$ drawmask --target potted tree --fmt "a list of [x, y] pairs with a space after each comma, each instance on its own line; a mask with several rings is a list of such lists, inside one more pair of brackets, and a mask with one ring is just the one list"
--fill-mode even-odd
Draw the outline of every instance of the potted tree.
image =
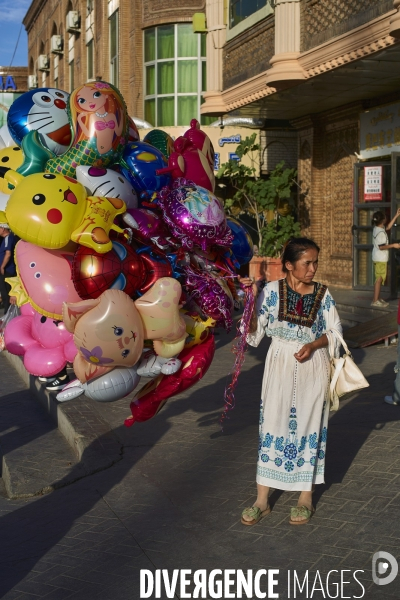
[[[295, 183], [296, 169], [285, 167], [284, 161], [277, 164], [274, 170], [269, 173], [268, 177], [257, 177], [255, 165], [259, 155], [259, 145], [255, 143], [256, 134], [253, 134], [240, 142], [236, 149], [239, 160], [231, 160], [221, 165], [217, 175], [218, 179], [227, 178], [233, 192], [230, 198], [225, 199], [225, 208], [228, 214], [237, 217], [241, 214], [246, 214], [254, 219], [258, 242], [258, 246], [254, 247], [255, 251], [254, 256], [249, 265], [249, 275], [257, 279], [264, 278], [270, 281], [283, 277], [282, 266], [280, 256], [284, 245], [289, 238], [299, 236], [301, 232], [300, 224], [296, 222], [291, 212], [294, 205], [292, 190]], [[251, 160], [251, 166], [244, 165], [240, 160], [246, 154]]]

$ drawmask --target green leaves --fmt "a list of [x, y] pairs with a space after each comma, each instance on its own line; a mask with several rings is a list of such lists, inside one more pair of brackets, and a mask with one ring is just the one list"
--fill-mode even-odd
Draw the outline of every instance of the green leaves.
[[256, 177], [256, 166], [259, 161], [260, 146], [255, 143], [256, 137], [255, 133], [240, 142], [235, 151], [240, 158], [247, 156], [251, 159], [251, 166], [247, 166], [238, 161], [232, 160], [222, 164], [216, 177], [229, 179], [230, 185], [235, 191], [231, 197], [225, 201], [225, 209], [234, 216], [244, 213], [248, 214], [256, 219], [259, 242], [260, 255], [278, 257], [284, 244], [290, 237], [300, 235], [300, 225], [294, 221], [293, 217], [287, 214], [294, 204], [292, 197], [292, 190], [297, 173], [296, 169], [286, 168], [284, 161], [277, 164], [274, 170], [269, 173], [268, 177]]

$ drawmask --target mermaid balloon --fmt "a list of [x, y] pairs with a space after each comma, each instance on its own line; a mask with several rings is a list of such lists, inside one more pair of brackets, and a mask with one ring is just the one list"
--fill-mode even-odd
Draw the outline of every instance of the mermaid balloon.
[[119, 91], [109, 83], [97, 81], [87, 83], [75, 89], [71, 94], [69, 102], [69, 116], [71, 125], [73, 129], [73, 141], [67, 152], [60, 156], [52, 158], [47, 162], [45, 170], [51, 173], [57, 173], [76, 178], [75, 172], [77, 165], [87, 165], [100, 168], [108, 166], [118, 160], [128, 139], [129, 122], [125, 103]]

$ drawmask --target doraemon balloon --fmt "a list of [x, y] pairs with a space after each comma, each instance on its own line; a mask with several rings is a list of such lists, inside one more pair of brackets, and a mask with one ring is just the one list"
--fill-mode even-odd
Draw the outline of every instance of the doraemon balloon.
[[57, 155], [63, 154], [68, 148], [71, 141], [71, 131], [67, 111], [69, 94], [62, 90], [50, 88], [40, 88], [26, 92], [14, 101], [9, 110], [7, 120], [8, 129], [16, 144], [20, 146], [23, 138], [29, 131], [37, 130], [41, 134], [41, 139], [45, 146]]

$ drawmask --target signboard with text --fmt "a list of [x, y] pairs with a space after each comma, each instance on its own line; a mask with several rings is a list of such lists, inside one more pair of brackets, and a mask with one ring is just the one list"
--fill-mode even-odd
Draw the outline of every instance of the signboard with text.
[[[222, 129], [218, 127], [204, 126], [200, 127], [210, 138], [214, 148], [215, 153], [214, 168], [214, 172], [218, 171], [219, 167], [230, 159], [235, 160], [240, 160], [235, 151], [237, 146], [240, 142], [254, 133], [256, 134], [255, 144], [260, 144], [260, 131], [246, 128], [227, 126]], [[168, 133], [174, 140], [178, 137], [183, 135], [189, 128], [189, 126], [185, 127], [171, 126], [163, 126], [162, 129]], [[248, 154], [241, 159], [245, 165], [255, 167], [257, 177], [260, 173], [259, 155], [255, 156], [256, 160], [252, 162]], [[142, 140], [149, 130], [141, 130]]]
[[400, 151], [400, 103], [397, 103], [363, 112], [360, 116], [360, 152], [362, 159], [374, 158], [389, 155], [394, 151]]
[[364, 167], [364, 201], [381, 201], [383, 197], [382, 194], [382, 186], [383, 166], [372, 166], [370, 167]]

